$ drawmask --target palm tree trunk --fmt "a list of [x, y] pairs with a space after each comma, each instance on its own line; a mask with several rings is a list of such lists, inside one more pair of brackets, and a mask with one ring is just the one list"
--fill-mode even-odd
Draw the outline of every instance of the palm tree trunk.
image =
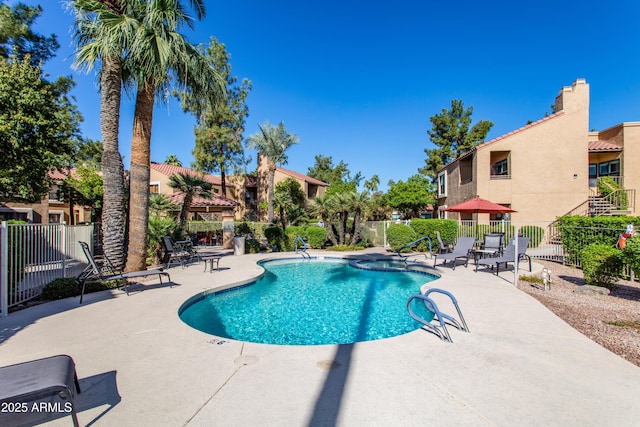
[[356, 209], [354, 216], [351, 237], [351, 244], [353, 245], [357, 244], [360, 238], [361, 226], [361, 222], [362, 212], [360, 209]]
[[275, 178], [275, 174], [276, 168], [275, 163], [271, 162], [269, 164], [269, 170], [268, 193], [268, 223], [271, 224], [274, 222], [274, 194]]
[[338, 244], [335, 234], [333, 230], [333, 218], [328, 216], [329, 215], [321, 215], [322, 218], [325, 230], [327, 231], [327, 236], [328, 238], [334, 246]]
[[102, 161], [103, 186], [104, 190], [102, 216], [103, 251], [116, 268], [122, 268], [125, 256], [125, 241], [124, 170], [123, 162], [119, 150], [119, 126], [121, 95], [121, 61], [117, 57], [103, 60], [100, 82], [101, 88], [100, 123], [103, 148]]
[[188, 212], [193, 200], [193, 195], [185, 193], [185, 196], [183, 201], [183, 205], [180, 212], [179, 221], [179, 225], [181, 233], [185, 233], [187, 221]]
[[126, 271], [136, 271], [146, 269], [146, 254], [148, 239], [148, 222], [150, 163], [150, 147], [154, 100], [154, 86], [147, 83], [143, 87], [139, 87], [137, 91], [134, 119], [131, 155], [130, 180], [129, 238]]

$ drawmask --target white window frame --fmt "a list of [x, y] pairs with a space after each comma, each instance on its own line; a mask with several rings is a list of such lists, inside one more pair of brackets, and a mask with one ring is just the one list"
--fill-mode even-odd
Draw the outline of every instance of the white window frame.
[[[161, 194], [161, 183], [158, 181], [151, 181], [153, 182], [149, 182], [149, 193], [152, 194]], [[152, 193], [151, 191], [151, 187], [157, 185], [158, 191], [157, 193]]]
[[18, 208], [0, 207], [0, 212], [13, 212], [26, 213], [28, 222], [33, 223], [33, 209], [29, 208]]
[[[440, 172], [437, 176], [437, 180], [436, 185], [437, 185], [438, 197], [446, 197], [447, 195], [447, 188], [448, 184], [447, 179], [447, 175], [446, 171], [442, 171], [444, 172]], [[442, 190], [441, 182], [441, 178], [443, 181], [444, 191], [440, 191]]]
[[49, 210], [47, 214], [47, 221], [48, 219], [50, 214], [53, 214], [60, 215], [60, 222], [58, 223], [64, 223], [64, 211], [60, 210]]

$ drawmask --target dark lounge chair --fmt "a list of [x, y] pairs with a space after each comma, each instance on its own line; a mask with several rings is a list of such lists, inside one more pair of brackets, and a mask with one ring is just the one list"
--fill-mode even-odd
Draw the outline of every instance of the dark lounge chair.
[[[513, 241], [505, 248], [503, 256], [488, 258], [482, 258], [477, 260], [475, 272], [477, 271], [479, 265], [483, 265], [491, 267], [496, 266], [496, 274], [499, 273], [500, 264], [505, 264], [506, 269], [507, 264], [516, 262], [516, 255], [515, 253], [516, 249]], [[531, 258], [525, 253], [528, 247], [530, 239], [527, 237], [518, 237], [518, 251], [517, 262], [519, 262], [523, 259], [528, 259], [529, 263], [529, 271], [532, 270]]]
[[468, 264], [470, 252], [475, 242], [475, 238], [471, 237], [460, 237], [456, 243], [453, 249], [450, 253], [440, 254], [434, 254], [434, 268], [438, 259], [444, 260], [445, 262], [449, 260], [453, 262], [453, 269], [455, 269], [456, 263], [458, 259], [465, 259], [465, 268]]
[[80, 298], [80, 303], [82, 303], [86, 282], [92, 279], [97, 279], [102, 281], [113, 280], [122, 280], [124, 290], [128, 296], [127, 283], [127, 279], [157, 275], [162, 284], [162, 276], [166, 276], [169, 283], [171, 284], [171, 280], [169, 274], [161, 269], [154, 269], [131, 272], [117, 272], [106, 257], [100, 267], [93, 256], [87, 243], [80, 241], [80, 244], [89, 264], [77, 279], [82, 288]]
[[0, 404], [10, 404], [19, 409], [13, 413], [10, 425], [18, 424], [22, 425], [17, 418], [22, 413], [28, 415], [33, 403], [41, 399], [59, 396], [71, 405], [68, 409], [65, 402], [64, 410], [69, 412], [72, 417], [74, 426], [79, 427], [74, 400], [74, 385], [76, 393], [81, 393], [73, 359], [67, 355], [58, 355], [8, 366], [0, 367]]

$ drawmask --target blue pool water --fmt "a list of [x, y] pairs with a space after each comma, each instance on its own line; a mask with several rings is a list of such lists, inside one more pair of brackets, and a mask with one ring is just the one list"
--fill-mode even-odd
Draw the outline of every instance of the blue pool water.
[[[263, 277], [251, 285], [187, 301], [180, 310], [180, 318], [189, 325], [204, 332], [218, 336], [244, 341], [274, 344], [297, 345], [341, 344], [381, 339], [408, 333], [421, 326], [408, 315], [406, 304], [409, 296], [418, 292], [422, 284], [435, 280], [438, 276], [407, 271], [385, 272], [358, 269], [341, 260], [279, 260], [262, 263], [266, 271]], [[415, 307], [418, 313], [424, 307]]]

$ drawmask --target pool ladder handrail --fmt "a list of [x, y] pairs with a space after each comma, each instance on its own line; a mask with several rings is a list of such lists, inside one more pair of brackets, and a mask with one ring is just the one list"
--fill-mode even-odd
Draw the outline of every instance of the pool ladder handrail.
[[[303, 238], [298, 234], [296, 234], [294, 242], [295, 251], [296, 253], [300, 253], [303, 258], [310, 258], [310, 256], [307, 252], [307, 245]], [[302, 248], [300, 251], [298, 248], [298, 242], [302, 242]]]
[[[398, 256], [405, 262], [405, 265], [408, 261], [408, 258], [412, 256], [417, 256], [421, 254], [418, 254], [402, 255], [401, 252], [403, 249], [411, 247], [424, 240], [428, 240], [429, 249], [429, 253], [431, 257], [433, 252], [432, 249], [432, 241], [430, 237], [431, 236], [424, 236], [399, 248], [397, 252]], [[427, 259], [427, 255], [423, 253], [423, 254]]]
[[[470, 333], [469, 329], [460, 309], [456, 299], [450, 292], [437, 288], [431, 288], [423, 294], [417, 294], [410, 296], [407, 302], [407, 308], [411, 317], [426, 327], [442, 340], [453, 343], [446, 325], [445, 319], [451, 325], [464, 332]], [[448, 296], [451, 300], [457, 311], [460, 321], [451, 316], [441, 312], [433, 299], [429, 298], [430, 293], [439, 293]], [[427, 310], [434, 314], [434, 320], [437, 320], [439, 324], [431, 323], [415, 313], [410, 305], [414, 299], [422, 300]]]

